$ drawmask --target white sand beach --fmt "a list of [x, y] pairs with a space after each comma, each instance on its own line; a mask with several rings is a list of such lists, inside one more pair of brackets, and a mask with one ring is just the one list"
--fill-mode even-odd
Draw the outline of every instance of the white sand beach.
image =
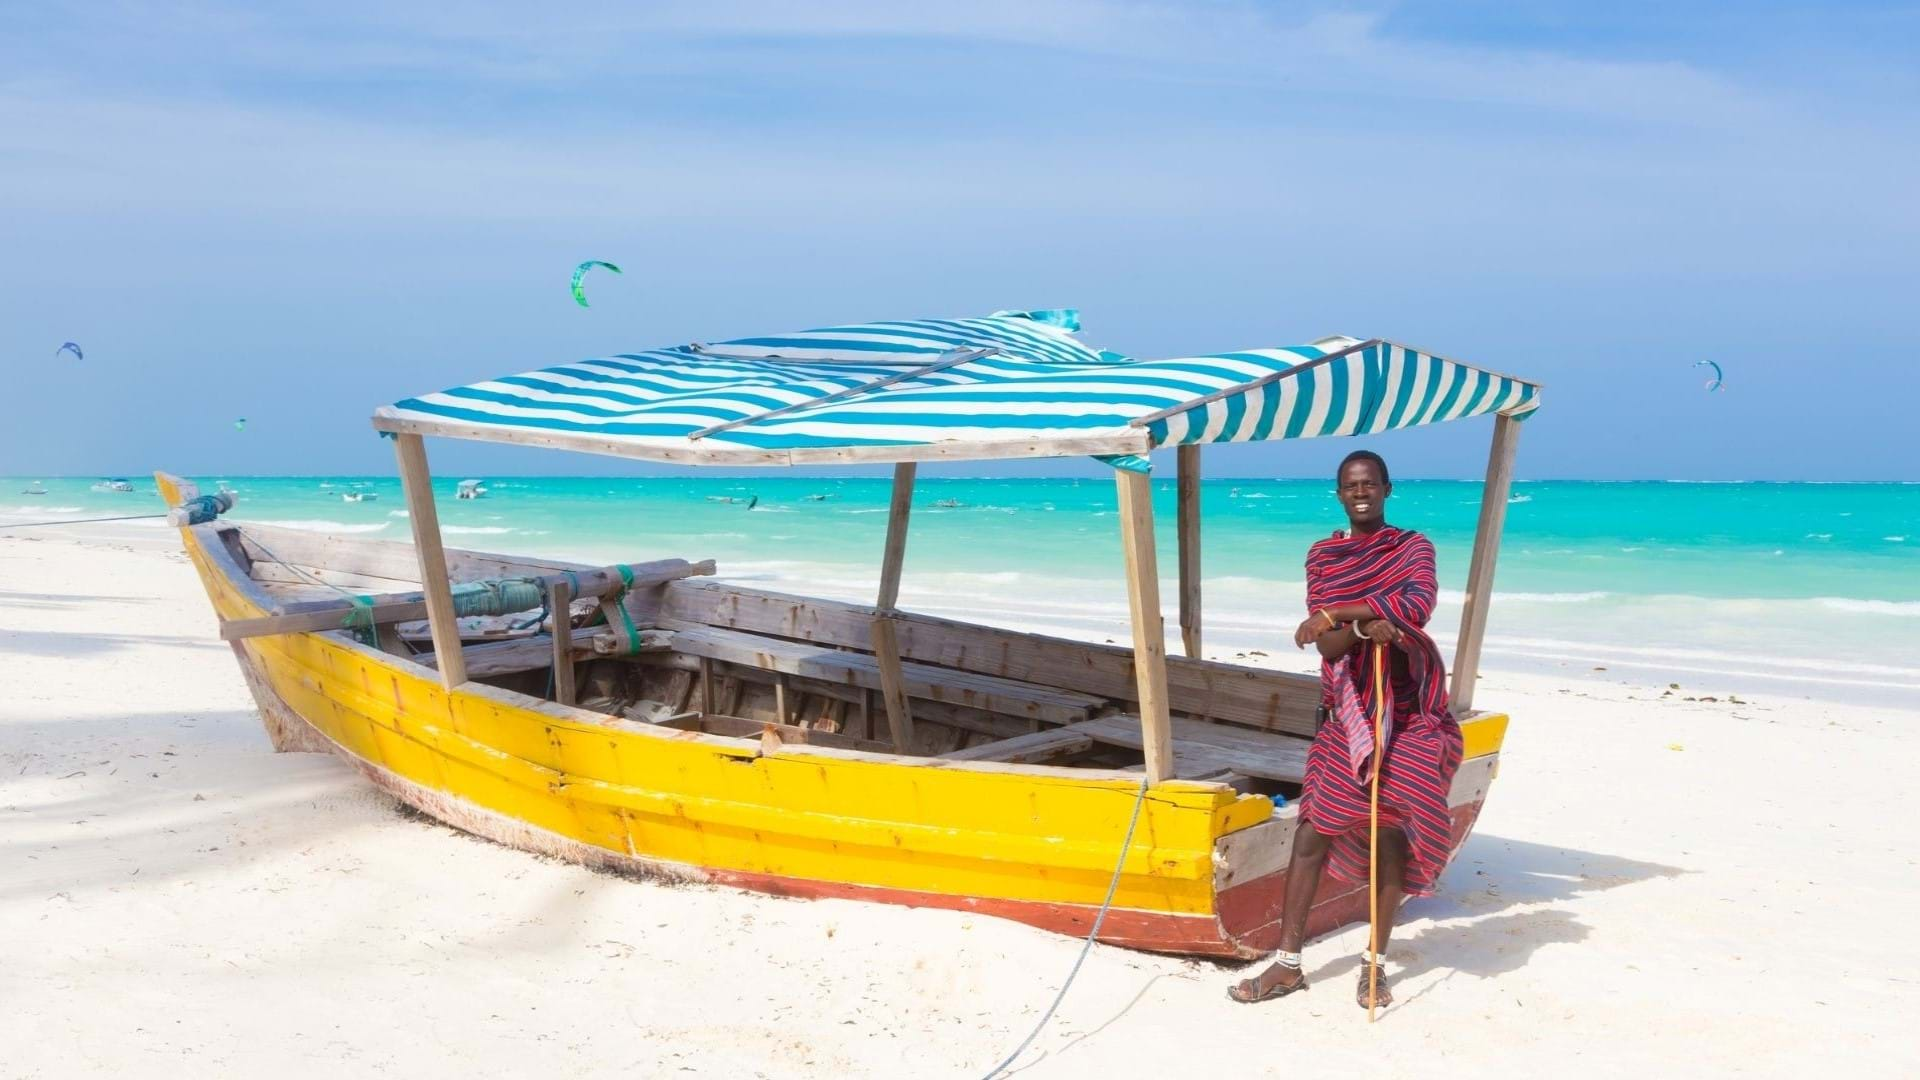
[[[1080, 944], [994, 918], [629, 880], [507, 850], [404, 811], [332, 756], [273, 753], [193, 572], [161, 529], [76, 539], [69, 533], [0, 542], [0, 1076], [981, 1076], [1017, 1043], [1052, 998]], [[1351, 997], [1360, 928], [1308, 946], [1309, 994], [1250, 1008], [1226, 1000], [1232, 968], [1100, 947], [1013, 1076], [1296, 1076], [1365, 1066], [1379, 1075], [1484, 1077], [1502, 1069], [1549, 1075], [1897, 1076], [1919, 1074], [1920, 945], [1898, 914], [1920, 891], [1920, 864], [1899, 822], [1920, 712], [1753, 695], [1735, 683], [1653, 687], [1490, 673], [1478, 700], [1514, 715], [1500, 776], [1477, 828], [1434, 899], [1412, 903], [1391, 952], [1398, 1002], [1371, 1028]]]

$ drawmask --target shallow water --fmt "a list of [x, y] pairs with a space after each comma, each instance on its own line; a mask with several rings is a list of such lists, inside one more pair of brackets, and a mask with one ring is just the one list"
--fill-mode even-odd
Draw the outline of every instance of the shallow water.
[[[1920, 484], [1517, 483], [1510, 503], [1487, 645], [1487, 667], [1591, 670], [1702, 687], [1911, 702], [1920, 686]], [[501, 478], [481, 500], [455, 500], [456, 476], [438, 484], [443, 528], [453, 545], [611, 562], [670, 556], [718, 559], [724, 577], [855, 600], [870, 598], [884, 533], [887, 479], [777, 477]], [[909, 608], [1099, 640], [1124, 640], [1126, 606], [1112, 484], [1100, 479], [926, 479], [918, 487], [901, 602]], [[1210, 650], [1267, 652], [1291, 668], [1309, 666], [1287, 641], [1303, 610], [1303, 553], [1343, 520], [1326, 481], [1221, 479], [1204, 484], [1206, 639]], [[378, 477], [199, 477], [204, 491], [224, 480], [240, 493], [235, 517], [378, 538], [410, 537], [397, 479]], [[1440, 550], [1443, 603], [1434, 623], [1437, 637], [1450, 644], [1478, 507], [1478, 483], [1402, 480], [1389, 503], [1390, 521], [1429, 533]], [[35, 478], [0, 479], [0, 521], [144, 513], [154, 509], [151, 480], [137, 479], [135, 495], [91, 491], [94, 478], [44, 479], [47, 495], [19, 495]], [[1156, 483], [1163, 577], [1172, 574], [1173, 483]], [[1162, 595], [1174, 620], [1171, 583]], [[346, 503], [347, 491], [374, 497]]]

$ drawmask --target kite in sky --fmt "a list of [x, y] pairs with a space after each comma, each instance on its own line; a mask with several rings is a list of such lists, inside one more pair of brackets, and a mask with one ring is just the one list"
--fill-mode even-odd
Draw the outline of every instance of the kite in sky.
[[57, 360], [62, 352], [71, 351], [75, 356], [77, 360], [84, 360], [84, 355], [80, 346], [76, 343], [70, 341], [64, 342], [56, 352], [55, 356]]
[[244, 431], [247, 422], [246, 418], [242, 417], [235, 420], [233, 425], [236, 430]]
[[1721, 391], [1723, 384], [1723, 373], [1719, 364], [1711, 360], [1701, 360], [1696, 362], [1695, 366], [1710, 366], [1713, 371], [1713, 377], [1704, 384], [1704, 389], [1710, 392]]
[[605, 261], [590, 260], [579, 264], [572, 273], [571, 288], [573, 297], [582, 308], [589, 306], [583, 287], [583, 281], [587, 273], [594, 267], [602, 267], [616, 274], [622, 273], [619, 267]]

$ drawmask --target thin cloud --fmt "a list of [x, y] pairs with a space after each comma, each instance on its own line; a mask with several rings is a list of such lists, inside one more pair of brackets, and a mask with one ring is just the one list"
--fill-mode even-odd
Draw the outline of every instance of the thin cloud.
[[[736, 0], [642, 5], [577, 2], [552, 19], [530, 19], [521, 5], [468, 5], [456, 15], [402, 5], [341, 3], [272, 9], [206, 3], [157, 9], [124, 7], [65, 18], [42, 14], [10, 51], [13, 69], [52, 78], [78, 70], [92, 86], [155, 81], [215, 94], [281, 93], [289, 80], [313, 93], [335, 83], [339, 109], [379, 107], [351, 91], [387, 81], [443, 80], [456, 102], [462, 82], [478, 89], [580, 84], [580, 110], [595, 111], [593, 85], [611, 88], [675, 74], [733, 80], [747, 87], [804, 70], [818, 83], [898, 82], [918, 71], [959, 91], [993, 93], [996, 81], [1023, 88], [1048, 77], [1047, 64], [1069, 64], [1089, 93], [1136, 79], [1280, 91], [1317, 98], [1498, 105], [1578, 116], [1628, 117], [1661, 124], [1713, 124], [1751, 120], [1770, 106], [1766, 93], [1679, 57], [1648, 61], [1597, 59], [1538, 49], [1467, 45], [1398, 35], [1389, 16], [1331, 8], [1279, 13], [1243, 3], [1130, 3], [1119, 0], [998, 0], [904, 4], [841, 0], [804, 5]], [[852, 48], [858, 55], [822, 65], [818, 51]]]

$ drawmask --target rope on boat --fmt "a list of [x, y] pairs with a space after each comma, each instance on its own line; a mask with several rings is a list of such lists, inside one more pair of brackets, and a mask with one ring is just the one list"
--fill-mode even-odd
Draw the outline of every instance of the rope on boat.
[[530, 578], [513, 578], [509, 579], [486, 579], [453, 585], [451, 589], [454, 611], [457, 617], [502, 615], [540, 608], [545, 604], [545, 594], [538, 582]]
[[159, 514], [150, 514], [83, 519], [67, 519], [0, 525], [0, 529], [10, 529], [34, 527], [109, 522], [163, 518], [170, 516], [164, 512]]
[[981, 1080], [993, 1080], [1011, 1065], [1032, 1043], [1053, 1016], [1077, 976], [1095, 941], [1112, 904], [1150, 784], [1149, 780], [1143, 779], [1135, 802], [1125, 838], [1104, 900], [1076, 961], [1052, 1002], [1032, 1030], [1013, 1052], [987, 1073]]
[[224, 491], [213, 494], [197, 496], [183, 501], [167, 516], [169, 523], [180, 526], [193, 526], [213, 522], [235, 505], [235, 495]]
[[[528, 577], [484, 580], [454, 584], [450, 589], [455, 617], [494, 616], [538, 609], [540, 614], [536, 619], [515, 628], [541, 623], [547, 615], [547, 595], [539, 580]], [[356, 639], [368, 644], [373, 644], [373, 597], [349, 592], [280, 558], [251, 536], [249, 541], [271, 560], [304, 581], [332, 589], [352, 605], [344, 617], [342, 628], [351, 631]], [[639, 635], [623, 605], [618, 605], [625, 621], [630, 653], [638, 653], [640, 644]], [[632, 569], [623, 564], [618, 567], [625, 582], [631, 584]], [[578, 577], [571, 572], [567, 573], [578, 589]]]
[[368, 645], [377, 644], [372, 613], [373, 601], [371, 596], [354, 594], [312, 574], [280, 558], [254, 537], [248, 537], [249, 542], [272, 561], [305, 581], [331, 589], [347, 600], [351, 606], [343, 619], [342, 628], [350, 631], [355, 640]]
[[63, 519], [0, 525], [0, 529], [9, 529], [164, 518], [174, 525], [197, 525], [213, 521], [234, 505], [235, 499], [231, 493], [221, 492], [216, 494], [199, 496], [186, 500], [169, 512], [164, 513], [77, 519]]

